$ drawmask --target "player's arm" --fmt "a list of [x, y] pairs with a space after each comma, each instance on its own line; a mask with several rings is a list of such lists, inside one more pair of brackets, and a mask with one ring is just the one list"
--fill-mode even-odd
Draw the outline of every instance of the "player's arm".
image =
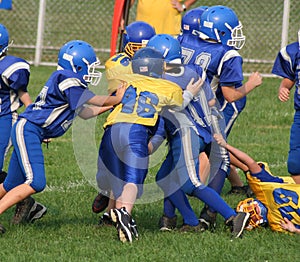
[[21, 90], [19, 90], [18, 93], [19, 98], [25, 106], [26, 108], [30, 103], [31, 105], [32, 101], [29, 94], [27, 94], [29, 93]]
[[293, 81], [287, 78], [285, 78], [281, 81], [280, 86], [278, 92], [278, 97], [281, 102], [285, 102], [289, 100], [290, 92], [290, 91], [295, 84], [295, 81]]
[[255, 72], [251, 74], [247, 82], [242, 85], [241, 87], [237, 88], [236, 88], [233, 86], [221, 86], [222, 92], [224, 97], [227, 101], [231, 103], [236, 101], [244, 97], [254, 89], [262, 84], [262, 77], [259, 72]]
[[228, 144], [227, 143], [221, 134], [214, 134], [214, 138], [219, 145], [227, 149], [234, 157], [245, 165], [247, 166], [251, 173], [258, 173], [262, 170], [255, 160], [254, 160], [248, 155], [244, 152]]
[[195, 82], [194, 83], [194, 78], [192, 78], [183, 93], [183, 102], [181, 107], [172, 107], [172, 109], [176, 111], [180, 111], [187, 107], [187, 106], [193, 98], [193, 97], [197, 96], [199, 92], [203, 85], [204, 81], [200, 78]]
[[96, 95], [87, 101], [87, 105], [88, 104], [96, 106], [112, 106], [116, 105], [120, 103], [122, 99], [126, 89], [126, 83], [124, 83], [120, 85], [115, 94], [115, 96], [102, 96]]
[[238, 159], [231, 153], [229, 151], [230, 158], [230, 162], [231, 164], [245, 172], [247, 172], [249, 170], [248, 166], [243, 163]]
[[113, 108], [113, 106], [106, 106], [102, 107], [94, 106], [86, 106], [88, 107], [84, 107], [79, 114], [79, 116], [83, 119], [89, 119], [96, 116], [101, 114]]

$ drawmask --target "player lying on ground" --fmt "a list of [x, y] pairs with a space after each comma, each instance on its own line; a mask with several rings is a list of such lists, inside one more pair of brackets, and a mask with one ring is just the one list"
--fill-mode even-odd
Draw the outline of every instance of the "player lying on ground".
[[227, 149], [230, 153], [231, 160], [234, 161], [235, 165], [245, 172], [249, 184], [257, 199], [247, 199], [239, 203], [238, 208], [244, 211], [251, 210], [250, 221], [248, 229], [254, 228], [263, 223], [268, 223], [272, 230], [277, 231], [283, 231], [288, 230], [292, 232], [299, 232], [300, 226], [300, 204], [299, 200], [300, 196], [300, 185], [295, 183], [295, 180], [291, 177], [278, 177], [272, 175], [267, 164], [262, 162], [257, 162], [248, 155], [240, 150], [228, 144], [221, 135], [217, 134], [213, 136], [219, 144]]

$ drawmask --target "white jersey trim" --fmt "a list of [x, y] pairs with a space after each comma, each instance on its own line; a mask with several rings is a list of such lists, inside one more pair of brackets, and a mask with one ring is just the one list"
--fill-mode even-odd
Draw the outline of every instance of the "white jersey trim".
[[240, 57], [240, 54], [235, 50], [229, 50], [229, 51], [225, 53], [220, 62], [218, 69], [218, 76], [220, 76], [224, 62], [228, 61], [230, 59], [236, 57]]
[[60, 83], [59, 84], [58, 86], [60, 91], [63, 92], [69, 88], [73, 87], [74, 86], [86, 86], [77, 78], [68, 78], [66, 79]]
[[25, 124], [26, 124], [27, 120], [23, 118], [16, 124], [16, 140], [20, 151], [21, 161], [25, 171], [26, 177], [25, 185], [26, 184], [30, 185], [32, 183], [33, 179], [33, 173], [31, 165], [29, 159], [26, 146], [24, 139], [23, 133]]
[[23, 69], [28, 70], [26, 71], [30, 72], [30, 68], [29, 64], [28, 64], [24, 62], [18, 62], [14, 63], [5, 70], [2, 74], [2, 78], [6, 85], [9, 86], [8, 79], [14, 72], [18, 70]]

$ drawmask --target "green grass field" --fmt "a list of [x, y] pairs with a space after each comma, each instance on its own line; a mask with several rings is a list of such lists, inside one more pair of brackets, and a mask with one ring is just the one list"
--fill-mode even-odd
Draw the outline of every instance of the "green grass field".
[[[218, 216], [216, 233], [206, 232], [200, 234], [171, 232], [165, 233], [159, 232], [157, 223], [162, 213], [162, 199], [155, 201], [141, 201], [135, 206], [133, 215], [137, 222], [140, 235], [140, 239], [131, 244], [119, 242], [115, 227], [97, 227], [99, 215], [94, 214], [90, 208], [97, 191], [91, 183], [95, 175], [92, 171], [96, 169], [96, 162], [83, 164], [73, 143], [78, 138], [74, 138], [74, 130], [69, 130], [63, 137], [55, 139], [50, 143], [48, 149], [44, 145], [45, 165], [47, 176], [47, 187], [45, 191], [36, 195], [35, 199], [48, 207], [48, 212], [44, 217], [33, 224], [14, 226], [9, 223], [15, 208], [8, 209], [1, 217], [0, 222], [6, 227], [7, 231], [0, 239], [0, 247], [1, 261], [144, 261], [251, 261], [255, 262], [278, 261], [300, 261], [299, 247], [300, 243], [300, 236], [273, 232], [268, 228], [260, 228], [254, 231], [244, 233], [244, 238], [230, 241], [230, 232], [224, 226], [223, 218]], [[257, 160], [269, 162], [272, 172], [277, 175], [287, 175], [286, 166], [289, 138], [289, 131], [293, 116], [293, 101], [283, 104], [277, 98], [277, 89], [281, 79], [264, 79], [263, 85], [250, 94], [246, 108], [237, 121], [229, 138], [229, 142], [246, 152]], [[30, 84], [30, 93], [34, 98], [44, 84], [53, 69], [48, 67], [33, 67]], [[92, 123], [96, 124], [96, 130], [93, 145], [97, 149], [102, 133], [101, 126], [106, 115], [105, 114]], [[244, 196], [229, 196], [225, 194], [230, 188], [227, 180], [222, 195], [233, 208]], [[151, 167], [146, 183], [153, 183], [156, 171], [159, 165], [159, 161]], [[200, 212], [202, 205], [194, 199], [190, 199], [196, 214]], [[104, 93], [104, 87], [101, 88], [95, 92]], [[85, 166], [89, 166], [89, 170], [81, 170]], [[85, 132], [83, 128], [81, 133], [85, 138]], [[85, 154], [89, 156], [90, 151]]]

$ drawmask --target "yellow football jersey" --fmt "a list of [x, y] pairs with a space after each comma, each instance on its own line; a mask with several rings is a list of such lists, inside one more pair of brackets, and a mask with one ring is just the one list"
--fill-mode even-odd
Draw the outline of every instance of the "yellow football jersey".
[[107, 60], [105, 64], [105, 75], [108, 82], [108, 93], [111, 94], [115, 92], [120, 85], [121, 84], [121, 80], [117, 79], [120, 74], [130, 74], [132, 73], [131, 64], [131, 58], [125, 53], [118, 53]]
[[182, 93], [182, 89], [176, 84], [167, 80], [154, 78], [137, 74], [122, 74], [124, 75], [119, 75], [118, 80], [122, 81], [127, 83], [127, 89], [120, 104], [116, 106], [112, 112], [110, 113], [104, 126], [111, 125], [122, 122], [133, 123], [151, 126], [155, 126], [158, 116], [158, 114], [164, 106], [181, 106], [183, 101]]
[[254, 177], [248, 172], [246, 176], [249, 184], [257, 199], [261, 201], [265, 205], [268, 210], [267, 219], [268, 217], [268, 223], [272, 230], [277, 231], [286, 232], [280, 227], [280, 222], [285, 216], [298, 227], [300, 228], [300, 185], [295, 183], [291, 177], [278, 177], [284, 180], [284, 183], [266, 182], [261, 182], [258, 178]]

